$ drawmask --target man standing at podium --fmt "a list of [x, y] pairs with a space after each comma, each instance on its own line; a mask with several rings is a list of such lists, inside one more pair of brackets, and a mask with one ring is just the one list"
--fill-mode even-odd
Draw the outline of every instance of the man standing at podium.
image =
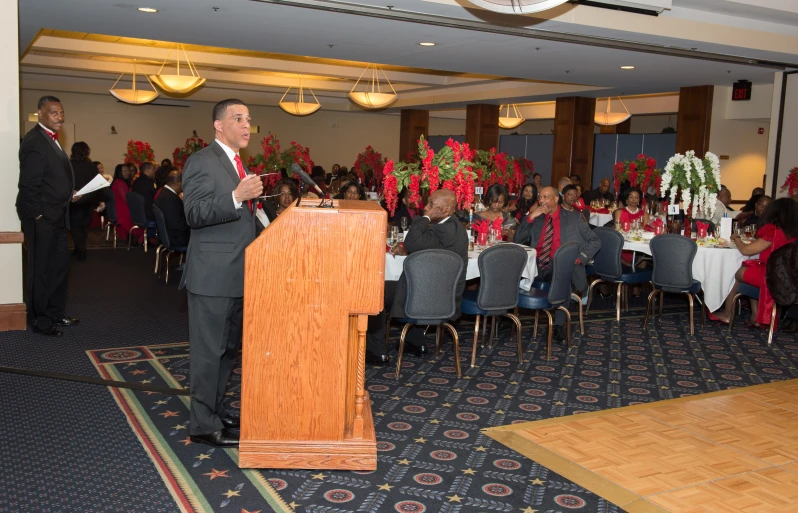
[[190, 353], [190, 424], [189, 433], [191, 441], [221, 447], [237, 446], [239, 435], [231, 430], [238, 428], [241, 420], [229, 416], [223, 405], [228, 380], [241, 345], [244, 277], [244, 250], [255, 239], [256, 227], [253, 207], [264, 189], [257, 175], [247, 176], [238, 152], [247, 146], [250, 138], [250, 118], [247, 106], [241, 100], [229, 99], [220, 102], [213, 108], [214, 143], [189, 157], [183, 172], [184, 205], [187, 222], [191, 229], [185, 270], [181, 282], [188, 290]]

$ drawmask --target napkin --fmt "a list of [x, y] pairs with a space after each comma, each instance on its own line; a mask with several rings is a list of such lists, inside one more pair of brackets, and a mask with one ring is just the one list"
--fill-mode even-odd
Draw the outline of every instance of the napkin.
[[485, 220], [480, 220], [472, 222], [472, 230], [478, 233], [483, 233], [487, 234], [489, 230], [490, 226], [489, 222]]
[[502, 229], [503, 221], [503, 217], [500, 216], [493, 220], [491, 224], [491, 228], [495, 230], [501, 231]]
[[664, 226], [663, 220], [659, 218], [655, 218], [652, 222], [644, 227], [644, 231], [652, 232], [656, 232], [655, 228]]
[[596, 208], [590, 208], [590, 211], [594, 213], [601, 214], [608, 214], [610, 213], [608, 209], [606, 208], [594, 209]]

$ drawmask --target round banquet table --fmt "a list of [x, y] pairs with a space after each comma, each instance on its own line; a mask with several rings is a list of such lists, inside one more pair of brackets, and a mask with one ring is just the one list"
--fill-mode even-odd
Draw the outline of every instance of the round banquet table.
[[[520, 283], [520, 287], [528, 291], [537, 274], [536, 259], [536, 249], [527, 246], [518, 245], [526, 250], [527, 254], [527, 261], [522, 273], [522, 279]], [[404, 260], [408, 257], [404, 256], [394, 256], [386, 252], [385, 281], [397, 281], [403, 270]], [[468, 266], [466, 272], [466, 279], [468, 280], [480, 277], [477, 259], [482, 250], [474, 250], [469, 253]]]
[[592, 226], [603, 227], [607, 223], [613, 220], [613, 215], [609, 214], [595, 213], [591, 212], [589, 222]]
[[[699, 246], [692, 267], [693, 280], [701, 281], [705, 304], [709, 311], [713, 312], [721, 307], [725, 299], [733, 287], [735, 279], [735, 274], [745, 260], [749, 258], [743, 255], [735, 248], [727, 248], [705, 247]], [[623, 249], [651, 255], [651, 250], [648, 242], [637, 242], [625, 241]]]

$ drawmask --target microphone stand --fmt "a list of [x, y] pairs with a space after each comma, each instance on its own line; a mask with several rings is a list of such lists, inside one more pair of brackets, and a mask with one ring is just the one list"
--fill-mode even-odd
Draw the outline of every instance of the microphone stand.
[[299, 207], [303, 193], [304, 185], [304, 181], [300, 179], [299, 181], [298, 179], [299, 184], [298, 185], [299, 193], [295, 206]]

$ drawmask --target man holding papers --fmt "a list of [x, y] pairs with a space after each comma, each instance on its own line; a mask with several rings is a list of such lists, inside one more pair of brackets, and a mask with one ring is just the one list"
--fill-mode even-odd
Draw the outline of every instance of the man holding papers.
[[77, 324], [78, 319], [65, 316], [69, 254], [67, 246], [67, 231], [69, 227], [69, 203], [81, 198], [74, 195], [74, 178], [68, 155], [59, 144], [58, 133], [64, 122], [64, 111], [59, 99], [52, 96], [43, 96], [38, 103], [38, 123], [23, 138], [20, 149], [20, 173], [16, 206], [21, 222], [28, 254], [26, 284], [26, 303], [28, 320], [35, 332], [50, 336], [59, 336], [63, 334], [59, 327]]

